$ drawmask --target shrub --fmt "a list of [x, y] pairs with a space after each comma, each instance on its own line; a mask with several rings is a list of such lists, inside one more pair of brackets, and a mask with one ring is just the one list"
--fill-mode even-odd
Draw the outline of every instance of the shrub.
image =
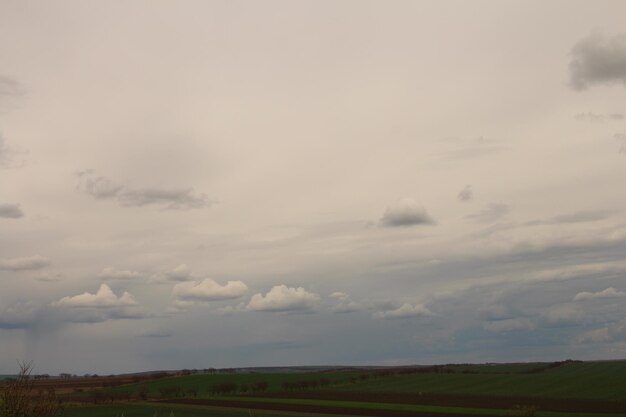
[[35, 392], [34, 383], [34, 379], [30, 377], [32, 369], [32, 363], [21, 362], [19, 365], [20, 369], [19, 373], [16, 378], [7, 382], [2, 388], [0, 394], [0, 417], [54, 417], [60, 415], [61, 411], [60, 402], [52, 389], [46, 392]]

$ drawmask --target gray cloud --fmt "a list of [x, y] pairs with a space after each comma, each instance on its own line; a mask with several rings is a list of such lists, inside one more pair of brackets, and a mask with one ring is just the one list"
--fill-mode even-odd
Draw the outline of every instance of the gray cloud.
[[0, 98], [3, 96], [14, 96], [22, 94], [22, 88], [20, 84], [14, 79], [10, 77], [6, 76], [0, 75]]
[[473, 196], [473, 192], [472, 187], [471, 185], [467, 185], [458, 193], [457, 198], [462, 202], [466, 202], [472, 200]]
[[47, 258], [37, 255], [33, 256], [16, 258], [0, 258], [0, 270], [14, 271], [35, 270], [44, 268], [50, 265], [51, 261]]
[[185, 264], [181, 264], [171, 270], [154, 274], [150, 279], [150, 281], [159, 283], [172, 282], [179, 282], [188, 281], [192, 279], [193, 277], [191, 269]]
[[34, 277], [35, 280], [43, 282], [56, 282], [61, 281], [65, 278], [62, 274], [58, 273], [54, 274], [44, 274]]
[[96, 176], [94, 170], [85, 170], [77, 173], [79, 180], [77, 187], [78, 190], [91, 196], [97, 199], [115, 199], [122, 207], [139, 207], [151, 205], [161, 206], [166, 209], [174, 210], [179, 209], [190, 209], [208, 207], [212, 203], [206, 194], [198, 194], [192, 187], [184, 188], [163, 188], [151, 187], [133, 189], [117, 183], [109, 178], [102, 176]]
[[6, 144], [6, 141], [1, 132], [0, 134], [0, 168], [21, 168], [24, 164], [24, 160], [19, 160], [15, 157], [26, 152], [17, 149]]
[[380, 225], [387, 227], [405, 227], [419, 225], [433, 225], [435, 222], [421, 205], [419, 205], [415, 200], [408, 198], [398, 200], [398, 201], [387, 207], [387, 208], [383, 216], [380, 220]]
[[335, 292], [331, 294], [330, 293], [330, 297], [338, 301], [337, 304], [333, 306], [331, 310], [335, 313], [342, 314], [354, 312], [361, 310], [361, 306], [355, 302], [351, 300], [351, 298], [348, 294], [341, 292]]
[[508, 205], [501, 203], [490, 203], [486, 208], [473, 214], [466, 216], [466, 218], [474, 220], [481, 223], [490, 223], [498, 221], [511, 211]]
[[626, 85], [626, 36], [622, 35], [608, 38], [599, 33], [594, 33], [578, 42], [573, 48], [571, 52], [572, 59], [569, 65], [570, 73], [570, 85], [577, 90], [583, 90], [592, 85], [597, 84], [622, 83]]
[[24, 213], [19, 204], [10, 204], [0, 204], [0, 218], [10, 218], [15, 219], [23, 217]]

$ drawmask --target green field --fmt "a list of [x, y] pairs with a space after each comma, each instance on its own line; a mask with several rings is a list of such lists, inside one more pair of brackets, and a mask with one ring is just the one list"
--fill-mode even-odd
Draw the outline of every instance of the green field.
[[[302, 415], [293, 411], [266, 411], [261, 409], [272, 405], [301, 406], [303, 411], [311, 412], [310, 407], [319, 407], [319, 413], [337, 413], [337, 409], [352, 409], [352, 414], [377, 412], [454, 415], [508, 416], [515, 415], [513, 409], [517, 405], [535, 406], [538, 411], [533, 415], [543, 417], [613, 417], [626, 416], [626, 361], [456, 365], [403, 368], [356, 368], [321, 372], [285, 373], [222, 373], [173, 376], [110, 388], [111, 392], [136, 394], [141, 389], [147, 390], [149, 399], [157, 400], [212, 401], [238, 401], [238, 404], [219, 404], [187, 405], [139, 402], [98, 405], [68, 409], [65, 415], [70, 417], [95, 416], [122, 416], [129, 417], [170, 415], [171, 410], [175, 416], [239, 417], [283, 415], [288, 417]], [[268, 383], [266, 392], [240, 392], [218, 395], [210, 391], [212, 386], [227, 383], [248, 387], [261, 381]], [[315, 384], [305, 388], [288, 386], [308, 381], [317, 381], [326, 380], [324, 386]], [[180, 387], [179, 395], [164, 398], [163, 388]]]
[[572, 363], [538, 373], [498, 373], [499, 368], [504, 371], [513, 369], [508, 365], [488, 367], [487, 373], [479, 371], [480, 367], [473, 368], [480, 373], [470, 374], [457, 373], [451, 374], [427, 374], [399, 375], [374, 379], [346, 386], [331, 387], [329, 390], [369, 392], [388, 392], [454, 394], [489, 396], [504, 396], [550, 398], [599, 400], [626, 401], [626, 361], [602, 362]]

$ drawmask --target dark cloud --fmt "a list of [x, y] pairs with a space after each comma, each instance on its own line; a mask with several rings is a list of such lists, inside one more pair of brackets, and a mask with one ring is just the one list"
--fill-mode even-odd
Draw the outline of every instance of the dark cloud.
[[166, 209], [176, 210], [177, 209], [187, 209], [208, 207], [212, 203], [205, 194], [195, 192], [194, 188], [159, 188], [155, 187], [149, 188], [129, 188], [103, 176], [97, 176], [93, 170], [85, 170], [77, 173], [79, 180], [77, 189], [97, 199], [116, 199], [122, 207], [140, 207], [150, 205], [160, 206]]
[[615, 36], [611, 38], [607, 38], [603, 35], [599, 33], [594, 33], [578, 42], [572, 49], [571, 53], [572, 59], [569, 65], [570, 75], [570, 83], [571, 87], [577, 90], [583, 90], [592, 85], [597, 84], [626, 83], [626, 36]]
[[460, 201], [464, 202], [472, 200], [473, 196], [473, 192], [472, 187], [471, 185], [467, 185], [458, 193], [457, 197]]
[[24, 214], [19, 204], [0, 204], [0, 218], [8, 218], [15, 219], [20, 218], [24, 216]]
[[44, 257], [37, 255], [34, 256], [17, 258], [0, 258], [0, 270], [13, 271], [36, 270], [41, 269], [50, 265], [51, 261]]
[[406, 227], [418, 225], [431, 225], [435, 224], [434, 219], [427, 213], [425, 209], [414, 200], [406, 198], [397, 201], [388, 207], [380, 221], [380, 225], [387, 227]]
[[34, 322], [35, 322], [37, 314], [37, 308], [31, 303], [23, 303], [21, 304], [17, 304], [10, 306], [4, 306], [0, 305], [0, 329], [21, 329], [31, 327]]
[[500, 203], [490, 203], [488, 207], [476, 213], [466, 216], [466, 218], [474, 220], [478, 222], [485, 223], [490, 223], [498, 221], [511, 211], [508, 205]]

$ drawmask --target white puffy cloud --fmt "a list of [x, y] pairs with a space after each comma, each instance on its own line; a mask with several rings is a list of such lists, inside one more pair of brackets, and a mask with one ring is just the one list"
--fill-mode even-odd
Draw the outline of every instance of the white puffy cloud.
[[399, 200], [387, 207], [385, 212], [380, 220], [380, 225], [387, 227], [406, 227], [418, 225], [433, 225], [435, 222], [421, 205], [414, 200], [409, 198], [405, 198]]
[[14, 271], [35, 270], [41, 269], [46, 267], [50, 265], [51, 261], [47, 258], [38, 255], [28, 257], [8, 258], [4, 258], [0, 259], [0, 270]]
[[105, 280], [131, 280], [136, 279], [143, 278], [144, 274], [140, 272], [128, 270], [120, 270], [113, 267], [105, 268], [99, 273], [98, 278]]
[[199, 281], [194, 281], [182, 282], [175, 285], [173, 289], [173, 294], [178, 300], [187, 301], [216, 301], [234, 299], [241, 297], [247, 292], [248, 288], [242, 281], [228, 281], [224, 286], [209, 278]]
[[0, 204], [0, 218], [8, 218], [15, 219], [23, 217], [24, 213], [19, 204], [10, 204]]
[[101, 284], [97, 292], [93, 293], [86, 292], [75, 296], [67, 296], [51, 304], [54, 306], [76, 308], [103, 308], [114, 307], [131, 306], [138, 305], [135, 299], [130, 293], [125, 292], [119, 297], [113, 292], [109, 286], [105, 284]]
[[292, 311], [303, 311], [310, 310], [316, 306], [320, 299], [320, 295], [306, 291], [303, 287], [294, 288], [283, 285], [279, 285], [273, 287], [269, 292], [264, 295], [259, 293], [252, 296], [246, 308], [250, 311], [275, 312]]
[[374, 313], [373, 317], [379, 319], [398, 319], [416, 317], [426, 317], [435, 315], [427, 308], [421, 304], [417, 304], [413, 305], [408, 303], [406, 303], [395, 309], [387, 310]]
[[619, 291], [612, 287], [610, 287], [602, 291], [596, 292], [581, 292], [576, 295], [573, 300], [576, 301], [580, 301], [597, 299], [618, 298], [622, 297], [626, 297], [626, 292]]

